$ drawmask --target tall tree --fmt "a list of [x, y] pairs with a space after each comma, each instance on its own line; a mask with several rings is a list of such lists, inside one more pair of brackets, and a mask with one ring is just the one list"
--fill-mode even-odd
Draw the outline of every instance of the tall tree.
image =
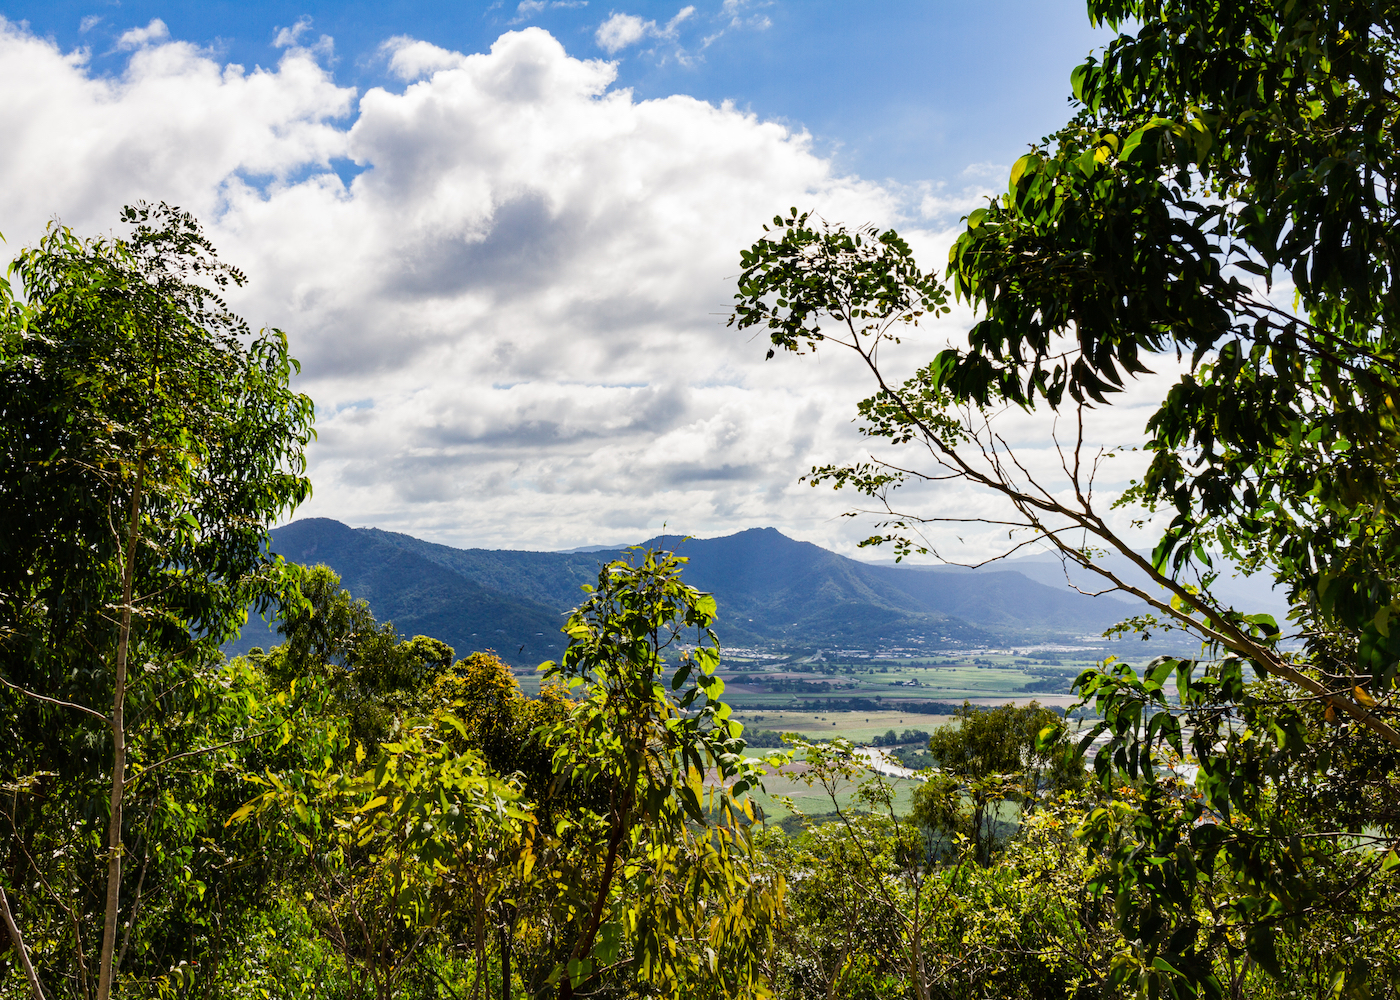
[[[1396, 686], [1400, 673], [1396, 460], [1400, 447], [1396, 264], [1397, 8], [1354, 0], [1090, 0], [1090, 19], [1129, 30], [1073, 72], [1075, 119], [1014, 163], [1006, 192], [970, 214], [949, 258], [952, 291], [980, 311], [965, 346], [944, 351], [902, 384], [884, 376], [879, 349], [930, 312], [946, 310], [950, 290], [919, 267], [898, 234], [827, 226], [795, 211], [744, 254], [735, 324], [768, 329], [776, 348], [795, 350], [835, 341], [860, 354], [879, 386], [859, 407], [871, 437], [924, 450], [926, 467], [901, 454], [815, 471], [814, 480], [858, 488], [885, 514], [876, 541], [932, 552], [924, 529], [943, 520], [895, 506], [900, 484], [954, 477], [987, 489], [1003, 506], [986, 518], [1151, 606], [1139, 627], [1183, 629], [1203, 641], [1211, 663], [1163, 661], [1142, 675], [1124, 666], [1085, 674], [1078, 687], [1096, 701], [1112, 740], [1096, 761], [1105, 784], [1142, 783], [1141, 803], [1095, 812], [1085, 834], [1114, 857], [1095, 884], [1117, 896], [1126, 949], [1115, 963], [1115, 983], [1187, 994], [1220, 992], [1227, 957], [1242, 954], [1278, 973], [1280, 945], [1323, 919], [1361, 919], [1379, 940], [1400, 916], [1364, 893], [1398, 863], [1385, 847], [1400, 830]], [[1109, 453], [1085, 438], [1085, 410], [1115, 405], [1139, 374], [1179, 362], [1183, 370], [1145, 426], [1150, 465], [1126, 494], [1108, 501], [1093, 488]], [[1053, 480], [1009, 450], [996, 422], [1003, 409], [1046, 412], [1058, 421], [1061, 473]], [[1211, 590], [1221, 566], [1270, 570], [1292, 599], [1291, 626], [1221, 600]], [[1383, 977], [1354, 936], [1327, 958], [1331, 989], [1358, 990]], [[1133, 504], [1161, 533], [1147, 558], [1115, 526], [1109, 507]], [[1194, 789], [1184, 792], [1160, 765], [1189, 750], [1201, 767]], [[1098, 556], [1106, 549], [1136, 567], [1131, 577]], [[1163, 688], [1175, 676], [1180, 703], [1169, 704]]]
[[570, 715], [549, 732], [555, 773], [573, 797], [540, 869], [555, 873], [543, 888], [554, 910], [551, 931], [561, 957], [550, 977], [566, 1000], [582, 985], [621, 972], [662, 995], [677, 996], [706, 986], [721, 996], [747, 995], [757, 982], [781, 905], [781, 886], [756, 878], [751, 861], [752, 809], [746, 793], [759, 782], [763, 766], [742, 756], [741, 728], [722, 699], [714, 596], [700, 593], [679, 579], [685, 558], [649, 550], [603, 566], [587, 598], [563, 627], [570, 640], [561, 660], [546, 673], [584, 691]]
[[[127, 792], [143, 773], [160, 765], [133, 742], [132, 701], [149, 721], [161, 695], [182, 689], [190, 674], [218, 658], [217, 647], [238, 630], [250, 602], [268, 601], [277, 588], [278, 562], [267, 553], [267, 529], [309, 494], [302, 455], [311, 435], [312, 401], [288, 388], [294, 364], [281, 331], [254, 332], [226, 308], [221, 292], [244, 282], [244, 274], [220, 261], [193, 217], [165, 205], [125, 209], [129, 237], [82, 239], [55, 223], [36, 247], [22, 252], [8, 269], [21, 294], [0, 288], [0, 670], [7, 698], [6, 770], [18, 778], [44, 769], [71, 775], [74, 763], [105, 774], [107, 788], [96, 997], [107, 1000], [117, 971], [124, 857], [133, 831], [124, 819]], [[62, 760], [80, 737], [77, 724], [98, 725], [103, 759]]]

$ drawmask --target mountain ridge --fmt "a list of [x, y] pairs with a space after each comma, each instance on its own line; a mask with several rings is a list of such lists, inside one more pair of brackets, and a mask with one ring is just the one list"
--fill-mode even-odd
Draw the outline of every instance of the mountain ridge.
[[[1045, 586], [1020, 573], [943, 574], [863, 563], [768, 528], [749, 529], [709, 540], [670, 533], [644, 541], [642, 547], [665, 548], [689, 559], [683, 578], [694, 587], [714, 594], [721, 614], [715, 628], [728, 647], [815, 648], [928, 651], [1041, 641], [1067, 641], [1104, 628], [1129, 614], [1128, 606]], [[514, 666], [530, 666], [561, 654], [565, 639], [558, 631], [568, 612], [585, 598], [580, 585], [595, 582], [602, 564], [627, 554], [620, 549], [563, 552], [499, 549], [460, 549], [377, 528], [352, 528], [328, 518], [307, 518], [272, 531], [272, 550], [293, 563], [330, 565], [354, 597], [366, 599], [378, 619], [392, 621], [404, 635], [429, 634], [450, 644], [460, 654], [491, 647]], [[251, 623], [231, 652], [277, 641], [269, 626]]]

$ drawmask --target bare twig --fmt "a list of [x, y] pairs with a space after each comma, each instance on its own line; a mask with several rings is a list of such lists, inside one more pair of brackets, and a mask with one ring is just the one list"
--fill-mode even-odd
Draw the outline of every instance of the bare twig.
[[0, 913], [3, 917], [8, 932], [36, 1000], [44, 1000], [44, 995], [39, 980], [30, 960], [29, 954], [11, 910], [4, 888], [0, 885]]
[[11, 682], [4, 677], [0, 677], [0, 684], [32, 699], [77, 711], [88, 715], [99, 720], [105, 725], [110, 723], [108, 717], [100, 712], [83, 705], [54, 698], [31, 691]]
[[[857, 351], [879, 386], [945, 467], [959, 471], [965, 480], [1004, 496], [1025, 520], [1024, 525], [1044, 535], [1060, 553], [1109, 582], [1113, 588], [1133, 596], [1183, 624], [1209, 642], [1252, 661], [1264, 672], [1294, 684], [1372, 731], [1392, 746], [1400, 748], [1400, 732], [1348, 696], [1327, 690], [1323, 684], [1299, 670], [1185, 586], [1154, 567], [1108, 526], [1081, 493], [1078, 511], [1059, 502], [1035, 482], [1011, 453], [1010, 458], [1039, 495], [1015, 485], [997, 453], [994, 434], [988, 443], [976, 436], [980, 451], [990, 467], [990, 474], [974, 467], [909, 405], [902, 394], [888, 384], [872, 355], [857, 339], [852, 343], [836, 341]], [[1128, 581], [1065, 543], [1046, 518], [1061, 518], [1104, 542], [1176, 600], [1165, 601]]]

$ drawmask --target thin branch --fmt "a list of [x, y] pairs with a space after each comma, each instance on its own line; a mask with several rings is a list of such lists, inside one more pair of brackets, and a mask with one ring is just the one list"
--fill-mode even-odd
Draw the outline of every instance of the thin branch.
[[36, 973], [31, 963], [28, 951], [25, 945], [20, 931], [11, 910], [4, 888], [0, 885], [0, 911], [11, 939], [36, 1000], [44, 1000], [44, 994]]
[[[865, 362], [883, 392], [894, 402], [910, 426], [915, 428], [939, 452], [948, 466], [962, 470], [967, 480], [1005, 496], [1027, 520], [1028, 526], [1045, 532], [1042, 516], [1063, 517], [1104, 541], [1160, 587], [1170, 592], [1181, 603], [1182, 609], [1128, 583], [1098, 563], [1088, 561], [1053, 534], [1049, 540], [1059, 551], [1078, 560], [1084, 567], [1196, 631], [1211, 642], [1251, 660], [1263, 670], [1310, 692], [1377, 734], [1392, 746], [1400, 747], [1400, 732], [1348, 697], [1328, 692], [1322, 684], [1296, 669], [1173, 578], [1164, 574], [1121, 539], [1086, 505], [1083, 511], [1074, 511], [1049, 497], [1042, 499], [1017, 488], [1005, 473], [997, 456], [977, 437], [980, 450], [994, 471], [992, 476], [973, 467], [910, 407], [903, 395], [891, 388], [868, 351], [857, 343], [852, 347]], [[1032, 479], [1032, 486], [1044, 492]]]
[[39, 701], [74, 710], [84, 713], [99, 720], [105, 725], [110, 725], [111, 720], [105, 715], [88, 707], [39, 694], [12, 683], [4, 677], [0, 677], [0, 683], [9, 688], [25, 696]]
[[215, 745], [182, 752], [162, 759], [136, 772], [125, 780], [125, 784], [128, 788], [139, 779], [157, 768], [169, 763], [182, 759], [212, 752], [249, 742], [275, 732], [276, 728], [269, 729]]

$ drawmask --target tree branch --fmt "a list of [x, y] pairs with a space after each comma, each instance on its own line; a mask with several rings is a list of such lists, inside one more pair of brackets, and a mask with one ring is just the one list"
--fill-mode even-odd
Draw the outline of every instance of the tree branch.
[[125, 786], [129, 787], [142, 777], [162, 766], [178, 760], [212, 752], [249, 742], [277, 731], [275, 727], [215, 745], [182, 752], [162, 759], [136, 772], [125, 780]]
[[36, 1000], [44, 1000], [44, 994], [18, 927], [11, 910], [4, 888], [0, 885], [0, 914], [3, 918], [9, 934]]
[[5, 678], [0, 676], [0, 684], [32, 699], [81, 712], [99, 720], [105, 725], [110, 725], [110, 719], [105, 715], [88, 707], [39, 694], [14, 684]]

